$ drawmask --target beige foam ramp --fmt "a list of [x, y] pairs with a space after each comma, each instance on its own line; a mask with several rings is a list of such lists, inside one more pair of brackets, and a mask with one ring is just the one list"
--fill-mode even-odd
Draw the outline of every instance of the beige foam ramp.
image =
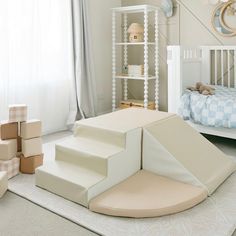
[[192, 207], [204, 200], [207, 196], [207, 191], [202, 188], [190, 185], [161, 176], [155, 174], [144, 170], [142, 170], [121, 183], [106, 191], [90, 201], [89, 205], [89, 209], [95, 212], [113, 216], [132, 217], [138, 218], [145, 217], [156, 217], [175, 213], [183, 211]]
[[155, 122], [145, 127], [143, 133], [143, 168], [145, 169], [161, 175], [190, 184], [206, 188], [209, 194], [213, 193], [218, 186], [235, 170], [235, 163], [227, 156], [189, 125], [187, 123], [177, 116], [172, 116], [167, 119]]

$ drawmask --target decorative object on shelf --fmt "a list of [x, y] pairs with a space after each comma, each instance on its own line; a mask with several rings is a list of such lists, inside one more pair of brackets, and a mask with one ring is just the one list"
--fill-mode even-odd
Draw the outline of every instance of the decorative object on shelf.
[[135, 76], [133, 77], [138, 76], [143, 76], [144, 74], [144, 65], [128, 65], [128, 75], [131, 76]]
[[173, 16], [173, 4], [172, 0], [162, 0], [161, 5], [161, 7], [164, 12], [166, 16], [166, 17], [170, 17]]
[[129, 41], [132, 42], [143, 42], [144, 30], [143, 26], [137, 23], [133, 23], [129, 26], [128, 33], [130, 34], [129, 37]]
[[[123, 86], [123, 100], [126, 101], [129, 99], [128, 94], [128, 84], [129, 80], [143, 80], [143, 105], [144, 109], [148, 109], [149, 103], [149, 81], [154, 81], [154, 93], [155, 109], [158, 110], [159, 104], [159, 34], [159, 14], [160, 8], [150, 5], [135, 5], [137, 6], [132, 6], [113, 8], [112, 11], [112, 111], [115, 111], [117, 107], [117, 80], [121, 78]], [[139, 64], [138, 68], [129, 68], [129, 63], [128, 47], [143, 47], [143, 69]], [[133, 13], [143, 15], [143, 26], [137, 23], [132, 23], [128, 28], [128, 16]], [[116, 31], [117, 27], [120, 28], [117, 24], [117, 19], [118, 13], [123, 19], [123, 40], [117, 40], [119, 35]], [[117, 47], [119, 47], [123, 45], [123, 66], [120, 71], [118, 65], [120, 64], [117, 60]], [[150, 68], [154, 73], [154, 75], [149, 75], [149, 63], [153, 64], [153, 68]], [[147, 27], [152, 24], [155, 27]], [[133, 38], [136, 34], [137, 38]], [[151, 49], [153, 53], [149, 53]], [[130, 33], [130, 40], [128, 37]]]
[[[120, 106], [121, 109], [129, 108], [131, 107], [144, 108], [144, 102], [141, 100], [129, 99], [125, 101], [121, 101]], [[155, 110], [155, 103], [153, 101], [149, 101], [148, 104], [148, 109], [153, 110]]]

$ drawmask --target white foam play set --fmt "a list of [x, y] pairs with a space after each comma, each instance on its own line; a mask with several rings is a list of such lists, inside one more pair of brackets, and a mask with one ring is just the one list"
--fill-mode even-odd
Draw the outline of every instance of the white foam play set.
[[36, 172], [36, 185], [58, 195], [87, 207], [92, 211], [109, 215], [131, 217], [153, 217], [180, 212], [196, 205], [211, 195], [228, 176], [235, 171], [235, 163], [195, 130], [176, 115], [163, 112], [134, 108], [130, 108], [93, 118], [78, 121], [75, 126], [74, 136], [56, 144], [56, 156], [54, 161], [38, 168]]

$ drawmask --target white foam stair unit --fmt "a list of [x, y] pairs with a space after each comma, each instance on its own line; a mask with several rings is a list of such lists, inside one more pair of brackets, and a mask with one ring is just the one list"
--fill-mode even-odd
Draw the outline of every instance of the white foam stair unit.
[[[69, 138], [56, 145], [56, 154], [55, 161], [51, 163], [38, 168], [36, 171], [36, 185], [87, 207], [90, 200], [111, 187], [124, 180], [138, 171], [141, 167], [141, 139], [143, 122], [151, 122], [157, 119], [157, 115], [151, 117], [141, 109], [129, 109], [129, 111], [125, 110], [95, 118], [77, 122], [75, 130], [74, 137]], [[167, 116], [166, 113], [160, 113], [158, 116], [163, 117]], [[135, 119], [135, 118], [144, 116], [144, 119]], [[129, 117], [125, 121], [122, 117]]]

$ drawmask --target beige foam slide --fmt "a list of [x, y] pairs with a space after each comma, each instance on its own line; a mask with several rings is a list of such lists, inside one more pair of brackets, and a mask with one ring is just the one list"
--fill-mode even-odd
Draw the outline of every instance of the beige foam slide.
[[232, 159], [231, 159], [185, 122], [179, 116], [174, 116], [167, 119], [155, 122], [143, 128], [143, 168], [149, 171], [181, 181], [190, 184], [203, 187], [207, 190], [209, 194], [213, 193], [219, 186], [231, 173], [235, 171], [235, 164]]
[[156, 217], [175, 213], [183, 211], [192, 207], [204, 200], [207, 196], [207, 191], [202, 188], [182, 183], [182, 182], [172, 180], [168, 178], [157, 175], [147, 171], [142, 170], [121, 183], [106, 191], [90, 201], [89, 205], [89, 209], [95, 212], [113, 216], [132, 217], [138, 218], [149, 217]]

